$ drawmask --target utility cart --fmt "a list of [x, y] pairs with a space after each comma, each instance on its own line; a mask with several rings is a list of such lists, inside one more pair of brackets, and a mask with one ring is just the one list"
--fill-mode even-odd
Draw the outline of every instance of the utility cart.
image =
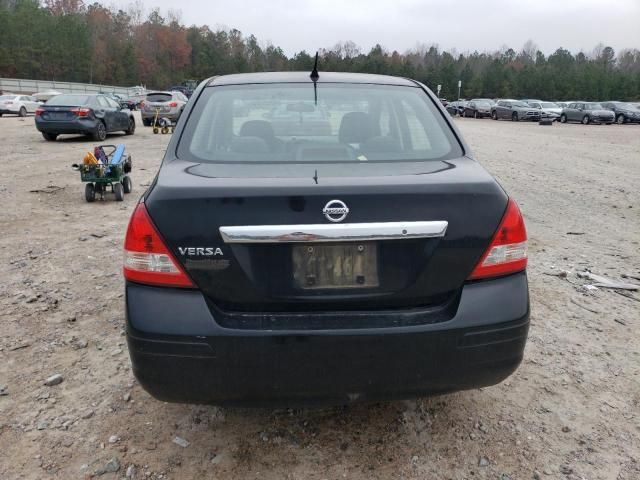
[[108, 188], [114, 193], [117, 201], [123, 201], [124, 195], [132, 192], [132, 181], [129, 174], [132, 168], [131, 156], [125, 153], [125, 145], [105, 145], [95, 146], [93, 154], [89, 152], [81, 165], [74, 164], [73, 168], [80, 171], [81, 181], [86, 183], [85, 190], [85, 198], [87, 202], [94, 202], [98, 194], [103, 201]]

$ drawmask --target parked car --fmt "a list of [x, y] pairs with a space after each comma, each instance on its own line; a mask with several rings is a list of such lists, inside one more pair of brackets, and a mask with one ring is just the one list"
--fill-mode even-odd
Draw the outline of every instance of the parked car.
[[491, 112], [492, 104], [487, 100], [481, 99], [473, 100], [469, 101], [463, 109], [462, 117], [467, 117], [482, 118], [491, 116]]
[[187, 99], [191, 97], [193, 90], [190, 88], [186, 86], [182, 85], [174, 85], [176, 86], [172, 86], [167, 89], [169, 91], [178, 91], [182, 93]]
[[580, 122], [586, 125], [590, 123], [597, 123], [610, 125], [614, 122], [615, 116], [612, 111], [604, 109], [601, 104], [594, 102], [578, 102], [569, 104], [562, 112], [560, 118], [560, 122], [564, 123], [569, 122]]
[[552, 102], [538, 101], [531, 101], [527, 103], [532, 107], [537, 109], [541, 111], [541, 116], [544, 120], [546, 118], [556, 122], [560, 117], [563, 108], [556, 104]]
[[0, 97], [0, 117], [5, 114], [14, 114], [24, 118], [29, 113], [34, 113], [41, 104], [33, 97], [25, 95], [20, 95], [6, 94], [1, 96]]
[[180, 116], [188, 100], [184, 94], [178, 91], [156, 91], [147, 93], [145, 99], [141, 105], [141, 113], [143, 125], [147, 126], [151, 126], [157, 113], [159, 117], [166, 118], [175, 123]]
[[123, 108], [114, 100], [102, 94], [62, 94], [52, 98], [37, 109], [35, 121], [36, 127], [47, 141], [55, 141], [60, 134], [83, 134], [92, 136], [95, 141], [104, 141], [108, 133], [122, 131], [129, 135], [134, 134], [136, 125], [132, 112]]
[[519, 100], [504, 99], [499, 101], [491, 108], [491, 116], [494, 120], [503, 119], [509, 119], [513, 121], [528, 120], [535, 121], [539, 121], [541, 116], [540, 111]]
[[[529, 323], [525, 222], [516, 204], [491, 175], [476, 162], [450, 117], [442, 114], [436, 96], [422, 84], [405, 78], [347, 73], [319, 73], [321, 87], [316, 88], [306, 71], [217, 76], [200, 83], [171, 139], [156, 177], [134, 210], [125, 236], [124, 267], [128, 349], [136, 378], [155, 397], [164, 401], [238, 405], [344, 404], [359, 401], [415, 397], [430, 393], [475, 388], [496, 384], [510, 375], [522, 360]], [[259, 103], [271, 111], [287, 110], [302, 113], [323, 109], [333, 121], [329, 136], [283, 131], [277, 136], [272, 126], [253, 106]], [[249, 118], [236, 116], [235, 102], [241, 102], [252, 109]], [[348, 112], [341, 108], [347, 101], [359, 107]]]
[[457, 100], [459, 101], [454, 101], [449, 103], [446, 107], [446, 109], [450, 114], [454, 116], [457, 115], [462, 116], [464, 109], [468, 102], [464, 100]]
[[635, 104], [627, 102], [611, 101], [613, 102], [606, 102], [602, 103], [602, 108], [613, 111], [615, 116], [615, 120], [618, 124], [631, 123], [640, 123], [640, 108]]
[[106, 93], [105, 95], [111, 98], [116, 101], [124, 108], [134, 111], [137, 109], [137, 102], [122, 95], [117, 94], [113, 93]]

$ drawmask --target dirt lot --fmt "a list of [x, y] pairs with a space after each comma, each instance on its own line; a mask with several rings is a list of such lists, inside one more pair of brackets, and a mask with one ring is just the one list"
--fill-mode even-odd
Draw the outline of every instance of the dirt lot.
[[[151, 398], [133, 381], [124, 339], [121, 246], [124, 229], [136, 200], [155, 173], [169, 136], [155, 136], [141, 127], [133, 137], [110, 136], [110, 142], [125, 142], [134, 160], [134, 193], [118, 204], [114, 200], [85, 204], [78, 175], [69, 168], [92, 144], [81, 138], [46, 143], [33, 127], [33, 119], [0, 118], [0, 295], [0, 445], [0, 479], [99, 478], [190, 478], [325, 479], [350, 478], [491, 479], [640, 479], [640, 293], [585, 289], [575, 272], [587, 269], [613, 279], [640, 275], [640, 126], [555, 126], [467, 119], [457, 121], [478, 158], [520, 202], [530, 230], [532, 325], [524, 362], [515, 375], [499, 386], [415, 401], [315, 410], [248, 410], [163, 404]], [[59, 372], [64, 382], [45, 387], [45, 379]], [[176, 435], [190, 443], [185, 447], [173, 442]], [[568, 277], [549, 275], [568, 270]]]

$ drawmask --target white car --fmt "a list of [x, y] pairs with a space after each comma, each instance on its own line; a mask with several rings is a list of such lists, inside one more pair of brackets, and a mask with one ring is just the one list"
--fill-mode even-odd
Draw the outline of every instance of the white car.
[[2, 95], [0, 98], [0, 116], [7, 114], [13, 114], [21, 116], [19, 117], [24, 117], [29, 113], [35, 113], [36, 109], [41, 105], [34, 97], [23, 95]]

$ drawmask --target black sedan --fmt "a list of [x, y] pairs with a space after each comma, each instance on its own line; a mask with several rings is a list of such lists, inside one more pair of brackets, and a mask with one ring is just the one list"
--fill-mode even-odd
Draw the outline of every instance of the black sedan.
[[55, 141], [60, 134], [81, 134], [90, 135], [95, 141], [104, 141], [108, 133], [122, 131], [131, 136], [135, 131], [135, 121], [131, 111], [123, 107], [116, 101], [102, 94], [62, 94], [52, 98], [36, 110], [35, 125], [47, 141]]
[[[205, 80], [195, 91], [169, 143], [158, 174], [132, 213], [124, 244], [127, 337], [134, 374], [149, 393], [164, 401], [240, 405], [344, 404], [359, 401], [402, 398], [494, 385], [508, 377], [522, 361], [529, 324], [529, 301], [527, 281], [527, 233], [518, 205], [474, 158], [436, 96], [421, 83], [404, 78], [346, 73], [280, 72], [221, 76]], [[295, 115], [298, 121], [277, 132], [262, 112], [283, 109]], [[326, 112], [326, 128], [317, 128], [318, 111]], [[249, 116], [239, 116], [235, 104], [247, 105]], [[313, 128], [302, 130], [310, 118]]]
[[491, 117], [491, 113], [492, 103], [487, 100], [470, 100], [466, 105], [463, 110], [462, 116], [467, 117], [480, 118]]
[[613, 102], [605, 102], [601, 104], [604, 109], [611, 110], [615, 116], [615, 120], [618, 124], [631, 123], [640, 123], [640, 105], [627, 102], [611, 101]]

